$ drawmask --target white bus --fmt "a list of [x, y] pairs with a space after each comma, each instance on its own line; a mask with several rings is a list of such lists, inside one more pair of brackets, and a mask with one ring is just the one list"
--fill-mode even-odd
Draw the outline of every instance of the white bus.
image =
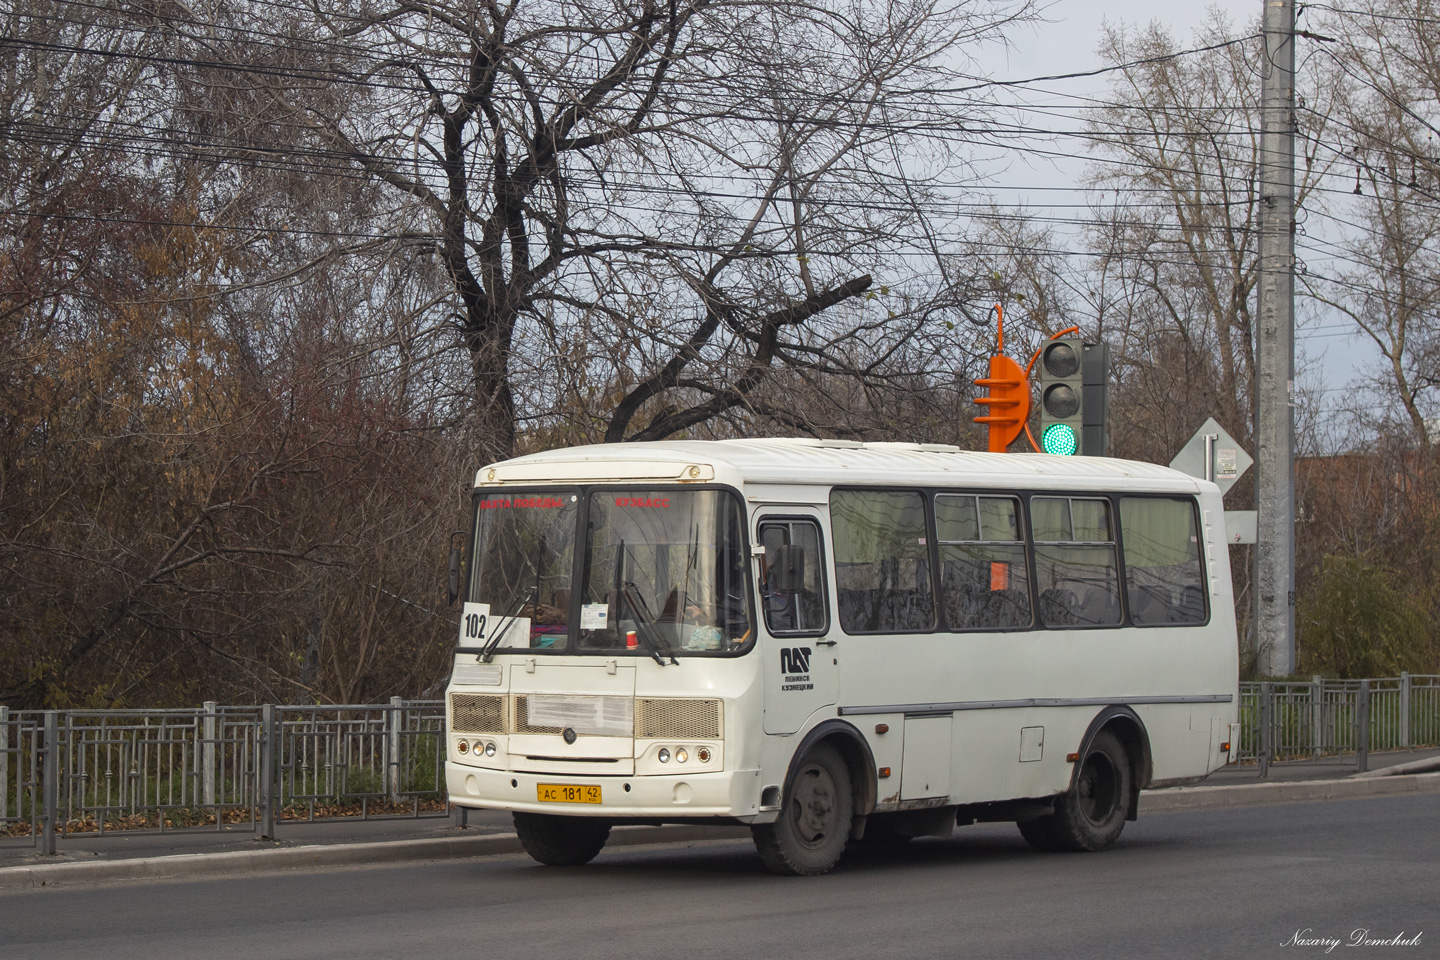
[[1199, 780], [1225, 763], [1237, 710], [1238, 656], [1221, 498], [1216, 486], [1159, 466], [1111, 459], [979, 453], [942, 445], [779, 439], [611, 444], [562, 449], [493, 464], [478, 471], [459, 645], [447, 694], [449, 796], [459, 806], [511, 810], [524, 849], [543, 864], [576, 865], [595, 857], [615, 824], [694, 822], [749, 825], [763, 862], [778, 873], [817, 874], [832, 868], [848, 842], [949, 835], [958, 822], [1015, 821], [1026, 840], [1040, 849], [1099, 850], [1111, 846], [1136, 812], [1141, 788]]

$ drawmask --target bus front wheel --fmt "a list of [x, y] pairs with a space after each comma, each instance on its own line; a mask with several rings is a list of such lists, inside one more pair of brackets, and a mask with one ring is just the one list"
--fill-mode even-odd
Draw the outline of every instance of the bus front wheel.
[[1057, 800], [1053, 814], [1019, 824], [1024, 839], [1037, 849], [1093, 852], [1107, 849], [1119, 838], [1125, 823], [1133, 773], [1128, 756], [1121, 742], [1111, 732], [1103, 731], [1097, 734], [1083, 761], [1072, 789]]
[[611, 827], [608, 822], [596, 819], [520, 812], [513, 812], [513, 819], [517, 834], [524, 849], [535, 860], [548, 866], [578, 866], [589, 862], [600, 852], [608, 839]]
[[851, 779], [843, 758], [833, 746], [821, 743], [804, 756], [787, 788], [781, 812], [775, 823], [753, 826], [752, 832], [758, 853], [767, 867], [774, 872], [787, 875], [818, 875], [830, 870], [842, 854], [850, 832], [854, 806]]

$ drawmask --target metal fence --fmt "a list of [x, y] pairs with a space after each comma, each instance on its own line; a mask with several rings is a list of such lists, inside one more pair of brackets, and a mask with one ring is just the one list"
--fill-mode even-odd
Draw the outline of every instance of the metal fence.
[[[443, 701], [405, 701], [395, 697], [385, 705], [302, 706], [223, 706], [210, 702], [198, 709], [133, 711], [121, 710], [12, 711], [0, 705], [0, 839], [38, 844], [49, 854], [66, 835], [201, 828], [251, 831], [270, 838], [280, 822], [447, 815]], [[1272, 761], [1352, 758], [1357, 769], [1366, 770], [1369, 751], [1440, 745], [1440, 675], [1402, 675], [1398, 678], [1241, 683], [1239, 759], [1258, 762], [1262, 777]]]
[[1271, 762], [1353, 757], [1357, 770], [1368, 769], [1368, 752], [1440, 746], [1440, 675], [1402, 675], [1397, 678], [1329, 680], [1316, 677], [1310, 682], [1249, 682], [1240, 684], [1240, 760], [1257, 761], [1262, 777]]
[[195, 710], [78, 710], [13, 712], [0, 706], [0, 837], [39, 845], [49, 854], [66, 835], [201, 828], [253, 831], [270, 838], [279, 822], [388, 817], [446, 816], [443, 701], [407, 701], [395, 697], [386, 705], [295, 706], [223, 706], [210, 702]]

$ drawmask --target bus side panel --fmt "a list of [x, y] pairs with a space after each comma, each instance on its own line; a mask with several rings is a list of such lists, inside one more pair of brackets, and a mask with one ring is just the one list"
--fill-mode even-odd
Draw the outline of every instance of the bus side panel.
[[955, 715], [955, 754], [953, 768], [952, 803], [972, 803], [1014, 798], [1049, 796], [1069, 787], [1069, 767], [1064, 761], [1065, 731], [1074, 724], [1065, 709], [1018, 709], [958, 711]]

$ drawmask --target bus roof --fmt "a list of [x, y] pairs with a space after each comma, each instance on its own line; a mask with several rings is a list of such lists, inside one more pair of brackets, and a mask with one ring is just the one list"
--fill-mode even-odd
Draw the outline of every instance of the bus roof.
[[1043, 454], [1002, 454], [964, 450], [950, 445], [887, 442], [879, 443], [803, 438], [761, 438], [713, 441], [666, 441], [599, 444], [556, 449], [488, 465], [477, 472], [475, 486], [503, 486], [519, 482], [718, 481], [732, 484], [771, 483], [841, 485], [904, 482], [909, 485], [1047, 488], [1076, 483], [1092, 489], [1136, 489], [1196, 493], [1208, 484], [1169, 468], [1145, 462], [1093, 457], [1065, 457]]

